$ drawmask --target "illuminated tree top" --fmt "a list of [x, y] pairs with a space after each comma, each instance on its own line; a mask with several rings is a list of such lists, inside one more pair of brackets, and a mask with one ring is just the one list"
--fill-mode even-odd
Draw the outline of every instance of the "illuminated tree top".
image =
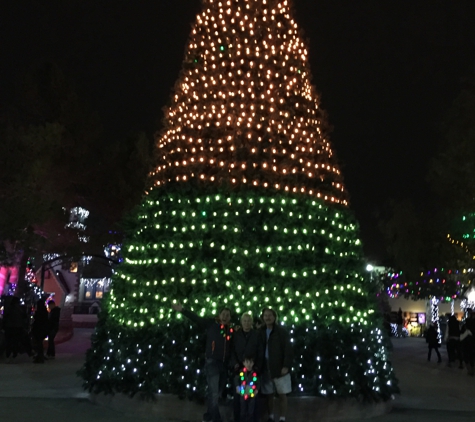
[[325, 132], [324, 114], [319, 109], [318, 98], [312, 85], [307, 49], [299, 34], [299, 28], [292, 18], [290, 2], [286, 0], [203, 0], [203, 12], [197, 16], [186, 51], [183, 71], [177, 83], [171, 105], [166, 112], [164, 129], [158, 140], [159, 154], [157, 165], [152, 175], [154, 186], [160, 187], [172, 181], [185, 182], [192, 179], [238, 187], [249, 186], [314, 196], [332, 202], [347, 205], [347, 196], [340, 171]]

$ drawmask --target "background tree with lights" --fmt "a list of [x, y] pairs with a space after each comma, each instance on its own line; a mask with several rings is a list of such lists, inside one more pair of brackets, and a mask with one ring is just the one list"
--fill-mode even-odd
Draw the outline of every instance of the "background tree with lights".
[[170, 310], [171, 301], [177, 300], [200, 315], [215, 315], [220, 305], [228, 305], [238, 315], [247, 310], [257, 315], [264, 306], [272, 306], [291, 334], [296, 356], [293, 372], [295, 392], [308, 395], [363, 397], [370, 400], [388, 399], [398, 389], [375, 309], [375, 291], [365, 271], [357, 224], [349, 210], [347, 192], [325, 129], [326, 125], [311, 78], [306, 47], [287, 0], [223, 1], [203, 0], [203, 12], [198, 15], [189, 40], [183, 66], [157, 142], [157, 163], [150, 177], [150, 187], [135, 215], [128, 220], [128, 235], [124, 247], [124, 262], [119, 268], [101, 314], [94, 339], [81, 372], [86, 389], [97, 392], [152, 395], [162, 391], [190, 397], [203, 395], [203, 336], [195, 327]]
[[87, 245], [87, 252], [91, 254], [102, 253], [105, 244], [111, 241], [120, 242], [110, 231], [117, 230], [116, 224], [128, 210], [140, 202], [146, 176], [151, 164], [151, 141], [142, 134], [128, 136], [121, 142], [106, 139], [97, 115], [77, 93], [73, 84], [56, 63], [45, 62], [36, 65], [19, 75], [11, 100], [0, 100], [0, 108], [5, 111], [0, 115], [0, 155], [2, 162], [0, 169], [0, 201], [4, 206], [0, 207], [0, 294], [2, 290], [2, 279], [10, 268], [18, 272], [16, 294], [20, 296], [27, 294], [28, 286], [25, 275], [28, 271], [27, 260], [35, 256], [38, 268], [45, 253], [58, 253], [77, 256], [83, 253], [86, 245], [78, 239], [77, 232], [66, 227], [69, 215], [64, 211], [81, 205], [91, 212], [86, 234], [90, 240]]
[[427, 177], [435, 196], [430, 211], [416, 209], [409, 200], [391, 201], [387, 204], [386, 215], [380, 219], [380, 228], [385, 238], [393, 265], [398, 271], [387, 274], [382, 280], [387, 292], [391, 296], [401, 296], [417, 300], [429, 300], [433, 310], [432, 317], [438, 319], [438, 313], [435, 308], [438, 302], [451, 302], [454, 307], [454, 300], [464, 300], [468, 290], [472, 287], [475, 252], [475, 193], [473, 183], [475, 167], [475, 126], [473, 116], [475, 112], [475, 81], [473, 77], [464, 81], [463, 88], [448, 110], [440, 127], [442, 138], [437, 153], [432, 159]]
[[427, 323], [435, 323], [438, 327], [440, 340], [441, 333], [439, 323], [439, 302], [451, 303], [453, 312], [455, 308], [455, 301], [463, 298], [473, 279], [473, 273], [471, 269], [473, 260], [467, 249], [459, 246], [456, 241], [447, 236], [447, 225], [444, 221], [443, 215], [437, 213], [423, 216], [416, 211], [409, 200], [396, 202], [392, 201], [388, 205], [388, 215], [378, 223], [385, 238], [388, 251], [392, 264], [392, 269], [380, 275], [380, 284], [387, 295], [392, 298], [399, 297], [415, 300], [424, 300], [428, 311]]

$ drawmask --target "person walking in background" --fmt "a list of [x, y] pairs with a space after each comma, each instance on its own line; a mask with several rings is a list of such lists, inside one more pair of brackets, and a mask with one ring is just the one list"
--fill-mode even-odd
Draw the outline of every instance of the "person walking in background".
[[448, 320], [448, 321], [445, 333], [445, 340], [447, 349], [448, 359], [448, 366], [451, 367], [454, 362], [458, 359], [460, 363], [459, 364], [459, 368], [463, 368], [463, 360], [461, 352], [460, 341], [460, 329], [459, 322], [455, 316], [456, 315], [451, 315]]
[[34, 320], [32, 326], [32, 333], [33, 347], [36, 355], [33, 361], [35, 363], [45, 363], [44, 355], [43, 342], [48, 334], [48, 314], [45, 303], [45, 299], [38, 299], [36, 306], [36, 310], [34, 314]]
[[59, 330], [60, 312], [61, 310], [52, 299], [48, 304], [49, 313], [48, 322], [48, 342], [47, 355], [46, 353], [47, 358], [54, 359], [55, 357], [55, 338]]
[[24, 319], [23, 312], [20, 303], [20, 299], [16, 296], [11, 297], [9, 302], [5, 309], [3, 321], [5, 334], [5, 350], [7, 362], [11, 363], [18, 355], [22, 338]]
[[[235, 331], [234, 335], [233, 348], [231, 360], [231, 365], [234, 369], [235, 372], [240, 373], [244, 365], [245, 356], [253, 356], [253, 365], [257, 371], [261, 371], [264, 357], [264, 352], [259, 341], [258, 332], [253, 329], [253, 320], [251, 315], [247, 313], [244, 313], [241, 318], [241, 326], [239, 330]], [[242, 407], [242, 399], [239, 393], [234, 393], [234, 421], [240, 421], [240, 411]], [[254, 422], [259, 422], [259, 408], [257, 398], [252, 406], [253, 406], [253, 417]]]
[[400, 307], [397, 314], [397, 322], [396, 320], [397, 326], [397, 336], [401, 338], [403, 338], [403, 322], [404, 322], [402, 309]]
[[426, 333], [426, 341], [428, 344], [428, 361], [430, 362], [431, 359], [432, 349], [434, 349], [438, 357], [438, 363], [441, 363], [442, 359], [439, 350], [439, 343], [437, 331], [436, 326], [432, 323]]
[[231, 317], [231, 312], [229, 308], [221, 308], [218, 318], [203, 318], [191, 311], [183, 308], [181, 304], [175, 304], [171, 306], [175, 311], [180, 312], [191, 320], [195, 322], [206, 331], [206, 360], [205, 369], [208, 387], [208, 408], [203, 417], [205, 422], [223, 422], [219, 410], [219, 399], [222, 395], [226, 384], [228, 372], [228, 367], [231, 355], [234, 330], [230, 325]]
[[265, 361], [261, 379], [261, 393], [267, 395], [267, 400], [268, 422], [274, 422], [274, 394], [277, 393], [279, 398], [279, 412], [280, 421], [285, 421], [287, 412], [287, 394], [291, 392], [291, 382], [290, 371], [293, 359], [293, 352], [289, 336], [286, 330], [277, 324], [277, 313], [272, 309], [266, 307], [263, 311], [262, 318], [265, 325], [260, 330], [260, 341], [264, 346], [265, 354]]

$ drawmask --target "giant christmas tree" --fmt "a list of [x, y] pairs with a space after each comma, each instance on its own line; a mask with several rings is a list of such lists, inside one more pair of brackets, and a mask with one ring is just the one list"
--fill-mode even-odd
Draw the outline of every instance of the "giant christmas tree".
[[293, 373], [295, 392], [308, 395], [364, 397], [368, 399], [388, 399], [397, 387], [374, 305], [374, 292], [365, 275], [357, 225], [349, 209], [342, 177], [325, 132], [325, 123], [311, 79], [307, 51], [287, 0], [203, 0], [203, 9], [192, 29], [183, 67], [157, 143], [159, 161], [150, 177], [150, 187], [136, 215], [123, 249], [125, 260], [115, 277], [81, 375], [90, 391], [150, 395], [162, 391], [186, 396], [203, 395], [205, 384], [203, 374], [203, 333], [170, 307], [174, 300], [201, 315], [212, 316], [222, 304], [231, 307], [236, 316], [247, 310], [257, 315], [265, 305], [277, 310], [281, 322], [290, 331], [296, 354]]

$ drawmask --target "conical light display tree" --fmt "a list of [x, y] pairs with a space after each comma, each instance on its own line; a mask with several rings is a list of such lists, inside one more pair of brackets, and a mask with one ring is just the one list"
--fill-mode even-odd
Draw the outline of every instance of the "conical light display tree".
[[204, 395], [204, 334], [170, 307], [175, 300], [202, 316], [216, 315], [220, 306], [230, 306], [236, 317], [247, 310], [257, 317], [263, 307], [272, 307], [279, 313], [279, 321], [290, 331], [296, 357], [292, 370], [295, 394], [358, 397], [375, 400], [390, 398], [398, 388], [375, 312], [374, 290], [365, 274], [357, 224], [351, 214], [341, 174], [325, 132], [325, 123], [311, 79], [307, 52], [288, 0], [203, 0], [203, 9], [193, 26], [181, 73], [165, 118], [165, 126], [157, 141], [158, 162], [150, 178], [150, 187], [134, 217], [124, 247], [124, 262], [119, 268], [103, 308], [93, 343], [81, 372], [89, 391], [151, 395], [162, 392], [191, 397]]

